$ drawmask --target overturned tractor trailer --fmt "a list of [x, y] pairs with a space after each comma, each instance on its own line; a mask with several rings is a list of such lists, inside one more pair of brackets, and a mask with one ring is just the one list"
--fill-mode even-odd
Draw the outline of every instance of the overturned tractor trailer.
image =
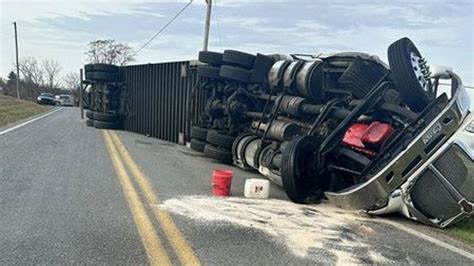
[[[399, 212], [411, 218], [433, 226], [445, 227], [471, 215], [474, 195], [474, 117], [469, 111], [469, 99], [460, 79], [450, 68], [431, 66], [408, 38], [403, 38], [388, 46], [388, 65], [375, 56], [356, 52], [325, 54], [315, 56], [253, 55], [227, 49], [224, 53], [200, 52], [200, 62], [208, 64], [197, 67], [198, 84], [210, 92], [206, 107], [199, 121], [191, 130], [191, 147], [225, 163], [232, 163], [244, 169], [255, 169], [275, 183], [283, 186], [290, 199], [297, 203], [312, 203], [327, 199], [339, 207], [347, 209], [362, 209], [374, 214]], [[439, 93], [439, 80], [450, 80], [451, 86], [450, 93]]]

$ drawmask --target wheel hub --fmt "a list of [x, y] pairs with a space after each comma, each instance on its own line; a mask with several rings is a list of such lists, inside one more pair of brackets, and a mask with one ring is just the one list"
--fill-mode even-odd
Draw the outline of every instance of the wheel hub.
[[426, 93], [430, 93], [431, 91], [430, 79], [431, 73], [429, 70], [429, 67], [426, 60], [422, 57], [420, 57], [413, 52], [411, 52], [410, 55], [410, 60], [412, 65], [412, 69], [418, 81], [425, 92]]

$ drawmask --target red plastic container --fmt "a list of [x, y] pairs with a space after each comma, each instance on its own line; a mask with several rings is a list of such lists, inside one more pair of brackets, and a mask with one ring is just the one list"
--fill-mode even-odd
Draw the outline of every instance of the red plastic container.
[[370, 156], [376, 156], [380, 148], [389, 137], [393, 134], [394, 130], [390, 124], [374, 121], [369, 125], [362, 123], [355, 123], [351, 125], [345, 133], [342, 142], [350, 147], [355, 150], [366, 154]]
[[362, 142], [367, 146], [369, 147], [373, 147], [374, 146], [378, 148], [393, 134], [394, 130], [394, 129], [390, 124], [378, 122], [379, 121], [375, 121], [370, 124], [366, 131], [361, 138]]
[[230, 194], [231, 185], [233, 176], [233, 171], [225, 169], [215, 169], [213, 170], [212, 181], [212, 191], [213, 195], [218, 196], [229, 196]]

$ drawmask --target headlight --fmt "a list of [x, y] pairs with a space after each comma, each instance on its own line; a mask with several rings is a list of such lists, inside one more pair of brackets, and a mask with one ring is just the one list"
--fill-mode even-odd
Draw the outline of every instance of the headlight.
[[40, 101], [41, 99], [42, 98], [38, 97], [37, 100]]
[[474, 133], [474, 120], [472, 120], [465, 128], [465, 130], [471, 133]]

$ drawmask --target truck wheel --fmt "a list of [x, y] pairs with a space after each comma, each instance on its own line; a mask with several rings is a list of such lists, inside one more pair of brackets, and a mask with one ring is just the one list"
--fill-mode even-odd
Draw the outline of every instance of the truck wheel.
[[86, 120], [86, 125], [90, 127], [93, 127], [94, 125], [94, 121], [89, 119]]
[[420, 53], [410, 39], [405, 37], [391, 44], [388, 49], [388, 61], [395, 81], [402, 97], [406, 105], [415, 112], [420, 112], [436, 97], [429, 78], [429, 70], [425, 62]]
[[88, 79], [92, 80], [107, 81], [115, 81], [119, 79], [118, 73], [99, 72], [91, 72], [91, 77]]
[[95, 64], [88, 64], [84, 66], [84, 70], [87, 72], [101, 71], [102, 72], [115, 73], [119, 71], [119, 67], [114, 65], [109, 64], [105, 64], [97, 63]]
[[100, 129], [120, 129], [121, 127], [121, 123], [117, 122], [110, 122], [98, 121], [94, 121], [94, 127]]
[[207, 143], [204, 141], [193, 138], [192, 137], [190, 144], [190, 148], [198, 152], [204, 152], [204, 148]]
[[232, 50], [225, 50], [223, 55], [223, 59], [224, 63], [231, 65], [238, 66], [247, 69], [252, 69], [254, 64], [255, 58], [256, 58], [254, 55], [238, 51]]
[[200, 51], [198, 56], [198, 60], [201, 62], [217, 66], [219, 66], [223, 64], [223, 59], [222, 61], [223, 55], [222, 53], [221, 53], [209, 51]]
[[[315, 179], [319, 179], [315, 172], [312, 171], [312, 163], [315, 158], [312, 154], [320, 146], [316, 138], [311, 136], [303, 136], [294, 139], [289, 142], [283, 153], [281, 173], [283, 186], [288, 197], [295, 203], [307, 203], [312, 195], [319, 193], [322, 196], [327, 187], [322, 186], [318, 187]], [[330, 181], [327, 177], [327, 181], [322, 183], [327, 183]]]
[[191, 137], [199, 140], [206, 141], [207, 137], [207, 136], [209, 129], [204, 128], [197, 126], [193, 126], [191, 129], [191, 134], [190, 132]]
[[117, 122], [119, 120], [117, 115], [113, 114], [100, 113], [96, 112], [93, 114], [94, 120], [108, 122]]
[[207, 135], [207, 142], [208, 142], [214, 145], [226, 148], [231, 149], [233, 144], [236, 137], [235, 136], [231, 136], [224, 134], [223, 135], [221, 131], [214, 130], [210, 130]]
[[94, 79], [94, 75], [93, 77], [94, 72], [92, 71], [87, 71], [86, 69], [85, 74], [85, 78], [86, 80], [90, 80]]
[[250, 82], [251, 71], [238, 67], [236, 67], [228, 65], [223, 65], [220, 69], [220, 77], [229, 79], [246, 83]]
[[198, 66], [197, 73], [198, 76], [203, 77], [218, 79], [220, 78], [220, 74], [219, 76], [220, 71], [220, 67], [208, 66]]
[[86, 117], [93, 120], [94, 118], [94, 112], [90, 111], [87, 111], [86, 113]]
[[232, 152], [227, 149], [221, 147], [217, 147], [213, 145], [210, 144], [206, 144], [204, 148], [204, 153], [209, 157], [226, 164], [231, 164], [233, 163]]

